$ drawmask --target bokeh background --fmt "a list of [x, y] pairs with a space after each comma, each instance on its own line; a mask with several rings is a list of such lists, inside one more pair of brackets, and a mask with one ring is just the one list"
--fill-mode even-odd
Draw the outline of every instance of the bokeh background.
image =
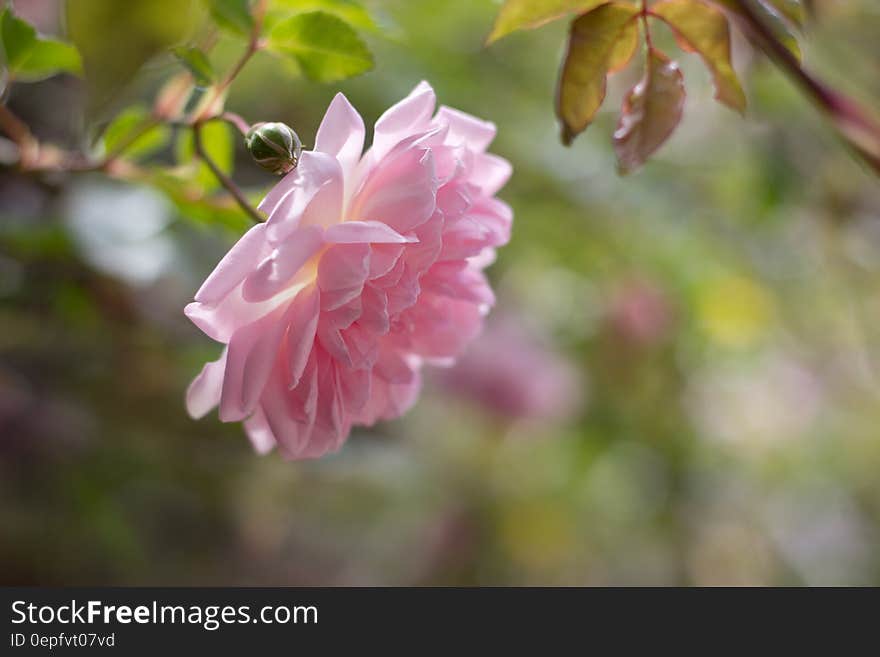
[[[4, 166], [0, 178], [0, 576], [3, 584], [520, 585], [773, 585], [880, 584], [880, 185], [840, 144], [818, 114], [783, 76], [738, 37], [733, 48], [750, 100], [745, 119], [713, 103], [709, 78], [694, 55], [681, 56], [689, 92], [683, 125], [668, 145], [637, 176], [618, 178], [609, 141], [622, 94], [637, 78], [637, 69], [618, 75], [598, 121], [569, 150], [559, 144], [551, 101], [565, 33], [563, 22], [482, 47], [499, 5], [491, 2], [386, 0], [367, 4], [381, 29], [365, 33], [376, 58], [376, 70], [336, 86], [308, 82], [260, 54], [233, 85], [227, 106], [250, 120], [285, 120], [310, 144], [327, 102], [341, 88], [370, 123], [424, 77], [433, 84], [441, 101], [496, 122], [499, 132], [493, 150], [514, 162], [515, 175], [500, 195], [516, 210], [513, 238], [490, 271], [500, 299], [485, 333], [454, 370], [432, 372], [418, 406], [402, 419], [355, 432], [340, 454], [318, 461], [295, 463], [254, 455], [239, 426], [187, 418], [182, 397], [190, 378], [220, 350], [184, 318], [182, 308], [247, 222], [232, 210], [221, 218], [194, 212], [150, 187], [113, 181], [96, 173], [30, 178]], [[880, 8], [874, 0], [818, 1], [802, 41], [807, 65], [872, 108], [880, 101]], [[74, 146], [83, 142], [88, 101], [77, 78], [62, 76], [12, 89], [8, 104], [43, 138]], [[55, 0], [17, 0], [15, 8], [49, 35], [65, 29]], [[124, 92], [125, 102], [152, 98], [158, 81], [178, 64], [160, 56]], [[273, 182], [236, 144], [235, 180], [256, 193]], [[216, 48], [230, 62], [241, 44], [221, 41]]]

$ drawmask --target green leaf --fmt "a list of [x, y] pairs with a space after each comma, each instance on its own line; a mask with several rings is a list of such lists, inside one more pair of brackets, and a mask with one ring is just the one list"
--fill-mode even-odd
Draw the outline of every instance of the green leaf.
[[214, 82], [215, 76], [213, 68], [205, 53], [197, 48], [191, 47], [178, 47], [173, 50], [174, 54], [184, 66], [188, 69], [199, 86], [208, 86]]
[[[750, 4], [757, 12], [759, 17], [774, 37], [800, 61], [802, 54], [796, 36], [790, 25], [782, 16], [779, 11], [766, 0], [755, 0]], [[741, 7], [738, 0], [710, 0], [716, 5], [727, 10], [736, 17], [741, 19], [743, 15]]]
[[156, 55], [185, 40], [196, 26], [198, 16], [196, 0], [67, 0], [68, 32], [82, 55], [86, 79], [90, 94], [89, 109], [93, 111], [118, 98], [120, 89], [129, 84], [143, 64]]
[[80, 57], [75, 47], [57, 40], [40, 37], [32, 26], [16, 16], [7, 7], [0, 17], [0, 33], [7, 67], [11, 76], [15, 79], [27, 81], [37, 81], [61, 72], [80, 73], [82, 69]]
[[269, 35], [268, 48], [273, 52], [294, 58], [308, 78], [321, 82], [330, 82], [357, 75], [371, 69], [373, 65], [373, 56], [352, 27], [338, 17], [321, 11], [294, 15], [276, 24]]
[[0, 26], [7, 66], [12, 70], [27, 57], [37, 39], [36, 31], [31, 25], [14, 15], [8, 7], [3, 11]]
[[732, 66], [729, 28], [726, 16], [720, 11], [700, 0], [663, 0], [652, 7], [653, 14], [664, 20], [673, 30], [679, 43], [684, 50], [698, 53], [712, 74], [716, 91], [716, 99], [740, 113], [745, 112], [746, 98], [735, 71]]
[[487, 45], [515, 31], [525, 29], [533, 29], [574, 12], [581, 14], [587, 12], [604, 3], [605, 0], [507, 0], [496, 18], [493, 28], [486, 41]]
[[249, 0], [208, 0], [208, 5], [211, 15], [217, 24], [228, 31], [241, 35], [250, 35], [254, 25], [254, 20], [251, 13]]
[[[201, 129], [201, 141], [206, 154], [218, 167], [223, 173], [228, 174], [232, 173], [234, 162], [234, 144], [232, 130], [227, 123], [220, 121], [212, 121], [203, 125]], [[214, 189], [219, 186], [219, 182], [204, 162], [196, 162], [192, 130], [187, 129], [180, 131], [175, 147], [178, 163], [186, 165], [192, 165], [195, 172], [195, 180], [202, 188], [207, 190]]]
[[625, 98], [619, 123], [614, 135], [614, 145], [618, 160], [619, 171], [624, 174], [635, 171], [667, 140], [680, 122], [685, 96], [683, 78], [677, 64], [658, 51], [651, 49], [648, 54], [647, 68], [644, 76]]
[[576, 19], [571, 25], [567, 51], [563, 63], [557, 93], [557, 115], [562, 123], [562, 142], [567, 145], [571, 143], [574, 137], [588, 127], [605, 98], [606, 90], [606, 79], [609, 72], [619, 69], [629, 61], [638, 43], [638, 29], [635, 20], [639, 10], [634, 6], [617, 2], [610, 2], [602, 5]]
[[294, 14], [316, 11], [322, 11], [336, 16], [352, 26], [362, 30], [377, 31], [379, 27], [362, 4], [353, 0], [270, 0], [268, 7], [265, 23], [267, 27], [274, 26], [277, 22]]
[[124, 146], [124, 157], [135, 160], [143, 159], [160, 150], [168, 143], [170, 136], [170, 131], [168, 127], [162, 124], [154, 125], [143, 131], [143, 127], [149, 123], [150, 113], [146, 108], [139, 106], [133, 106], [122, 111], [106, 128], [103, 138], [105, 151], [109, 153], [114, 153]]

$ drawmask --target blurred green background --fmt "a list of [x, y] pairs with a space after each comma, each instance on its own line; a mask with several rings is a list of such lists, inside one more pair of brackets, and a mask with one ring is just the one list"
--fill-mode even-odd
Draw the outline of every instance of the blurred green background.
[[[523, 585], [662, 584], [713, 585], [880, 585], [880, 188], [787, 80], [738, 37], [733, 48], [750, 100], [745, 120], [713, 102], [709, 78], [694, 54], [681, 56], [689, 93], [683, 124], [668, 145], [635, 177], [618, 178], [609, 141], [623, 93], [639, 76], [634, 68], [614, 78], [600, 118], [569, 150], [560, 145], [551, 101], [566, 28], [561, 22], [482, 48], [499, 5], [491, 2], [389, 0], [367, 4], [380, 28], [363, 32], [377, 60], [374, 71], [338, 85], [311, 83], [268, 55], [259, 54], [232, 87], [227, 107], [252, 121], [286, 121], [309, 146], [329, 99], [342, 89], [370, 125], [384, 109], [426, 78], [442, 102], [496, 122], [499, 134], [492, 150], [512, 161], [516, 173], [501, 195], [515, 210], [513, 238], [490, 271], [499, 299], [484, 339], [473, 345], [457, 370], [431, 373], [418, 405], [405, 418], [354, 432], [340, 454], [315, 462], [290, 463], [253, 454], [240, 426], [188, 419], [182, 401], [187, 382], [220, 350], [185, 319], [182, 308], [247, 222], [235, 212], [207, 218], [149, 187], [113, 181], [95, 173], [28, 178], [5, 166], [0, 174], [0, 559], [3, 584]], [[880, 101], [880, 8], [874, 0], [819, 1], [802, 41], [807, 66], [875, 109]], [[83, 143], [92, 112], [81, 81], [61, 76], [12, 88], [8, 104], [43, 138], [71, 146]], [[158, 57], [109, 103], [150, 102], [159, 80], [180, 69], [171, 57]], [[64, 30], [55, 0], [18, 0], [15, 8], [49, 35]], [[236, 143], [235, 179], [256, 193], [273, 183]], [[242, 43], [223, 39], [216, 48], [218, 63], [233, 61]]]

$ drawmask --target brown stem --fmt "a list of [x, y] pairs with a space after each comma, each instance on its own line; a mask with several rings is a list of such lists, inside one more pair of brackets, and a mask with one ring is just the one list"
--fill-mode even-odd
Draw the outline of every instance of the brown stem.
[[221, 114], [217, 118], [226, 122], [234, 126], [244, 136], [246, 136], [250, 129], [250, 124], [241, 116], [235, 113], [226, 111]]
[[202, 125], [199, 121], [192, 125], [193, 132], [194, 152], [208, 167], [220, 183], [232, 196], [238, 204], [255, 223], [263, 222], [265, 218], [261, 213], [252, 206], [239, 188], [226, 174], [221, 171], [217, 165], [204, 150], [201, 135], [201, 129]]
[[653, 46], [652, 39], [648, 22], [648, 16], [650, 13], [647, 0], [641, 0], [641, 9], [639, 13], [639, 16], [643, 24], [645, 36], [645, 41], [649, 52], [653, 50]]
[[803, 89], [806, 94], [834, 120], [839, 134], [876, 173], [880, 175], [880, 124], [855, 102], [849, 98], [832, 89], [805, 70], [795, 56], [779, 41], [754, 9], [753, 0], [736, 0], [741, 16], [753, 33], [764, 52], [774, 60], [778, 67]]
[[20, 119], [5, 105], [0, 104], [0, 127], [17, 146], [19, 150], [19, 167], [25, 169], [34, 161], [37, 159], [39, 147], [37, 140], [35, 139], [27, 125]]
[[[206, 112], [210, 112], [214, 104], [222, 95], [240, 73], [253, 56], [264, 47], [260, 39], [263, 20], [267, 4], [266, 0], [259, 0], [254, 7], [253, 11], [254, 23], [246, 50], [223, 79], [210, 90], [209, 101], [202, 104]], [[193, 122], [197, 122], [206, 118], [205, 116], [197, 116]]]

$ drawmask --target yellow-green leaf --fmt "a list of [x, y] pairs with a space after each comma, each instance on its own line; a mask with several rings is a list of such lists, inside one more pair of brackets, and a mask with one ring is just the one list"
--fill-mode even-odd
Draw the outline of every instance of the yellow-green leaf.
[[576, 19], [571, 25], [567, 51], [563, 63], [557, 93], [557, 114], [562, 124], [562, 142], [569, 145], [574, 137], [588, 127], [605, 98], [607, 73], [611, 70], [619, 68], [629, 60], [637, 44], [637, 27], [634, 20], [638, 13], [637, 7], [619, 2], [609, 2], [598, 7]]
[[716, 91], [716, 99], [742, 114], [746, 108], [746, 98], [731, 62], [730, 34], [727, 18], [722, 12], [700, 0], [663, 0], [651, 8], [653, 14], [661, 18], [673, 29], [680, 44], [684, 49], [698, 53], [712, 74]]
[[507, 0], [500, 10], [490, 34], [487, 39], [487, 45], [514, 31], [535, 28], [562, 17], [575, 12], [581, 14], [592, 10], [606, 0]]
[[276, 24], [269, 36], [267, 47], [273, 52], [294, 58], [307, 77], [320, 82], [331, 82], [360, 74], [372, 68], [374, 59], [367, 47], [352, 27], [337, 16], [321, 11], [316, 11], [294, 15]]
[[123, 154], [126, 158], [138, 160], [146, 157], [160, 150], [168, 143], [170, 132], [168, 126], [161, 124], [151, 124], [149, 111], [145, 108], [140, 106], [132, 106], [123, 111], [107, 126], [103, 136], [104, 148], [107, 153], [114, 153], [121, 148], [125, 148]]
[[658, 51], [651, 49], [648, 54], [647, 68], [644, 77], [629, 93], [624, 101], [620, 120], [614, 135], [614, 145], [620, 172], [626, 174], [638, 169], [669, 137], [675, 129], [681, 118], [685, 97], [683, 78], [677, 64]]

